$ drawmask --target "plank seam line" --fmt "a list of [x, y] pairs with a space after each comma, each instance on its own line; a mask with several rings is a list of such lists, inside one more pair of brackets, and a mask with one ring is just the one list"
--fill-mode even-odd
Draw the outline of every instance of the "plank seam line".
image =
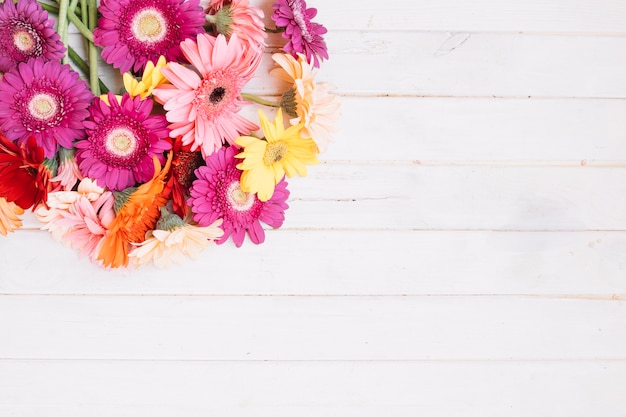
[[302, 294], [292, 293], [284, 294], [256, 293], [180, 293], [176, 294], [170, 293], [71, 293], [64, 292], [56, 293], [14, 293], [2, 292], [0, 297], [98, 297], [107, 298], [111, 297], [124, 298], [138, 297], [145, 298], [270, 298], [274, 299], [283, 298], [366, 298], [524, 298], [549, 300], [562, 299], [596, 301], [626, 301], [626, 294], [609, 293], [605, 294], [530, 294], [518, 293], [512, 294], [464, 293], [440, 293], [410, 294], [406, 293], [384, 294]]
[[116, 358], [18, 358], [4, 357], [0, 359], [0, 363], [5, 362], [111, 362], [134, 363], [158, 362], [165, 363], [275, 363], [370, 363], [374, 364], [379, 363], [396, 363], [400, 364], [413, 363], [469, 363], [512, 363], [516, 362], [533, 363], [570, 363], [577, 362], [581, 363], [592, 362], [600, 363], [605, 362], [626, 362], [626, 357], [615, 357], [603, 358], [599, 357], [581, 358], [494, 358], [486, 359], [474, 358], [464, 359], [454, 358], [448, 359], [444, 358], [422, 359], [162, 359], [144, 358], [138, 359]]

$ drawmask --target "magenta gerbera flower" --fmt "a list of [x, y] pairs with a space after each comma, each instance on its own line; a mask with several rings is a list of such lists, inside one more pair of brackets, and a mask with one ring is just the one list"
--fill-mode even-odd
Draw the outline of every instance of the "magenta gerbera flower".
[[305, 0], [278, 0], [272, 5], [275, 11], [271, 16], [277, 26], [285, 29], [282, 36], [289, 41], [283, 48], [285, 52], [290, 53], [296, 58], [298, 53], [305, 55], [309, 63], [313, 64], [315, 67], [319, 67], [321, 59], [328, 59], [327, 47], [322, 35], [327, 34], [327, 29], [322, 25], [311, 21], [317, 14], [317, 9], [313, 8], [307, 8]]
[[139, 95], [133, 98], [127, 93], [123, 95], [120, 102], [110, 92], [108, 98], [109, 104], [99, 98], [95, 99], [90, 109], [90, 118], [84, 123], [87, 130], [87, 139], [76, 142], [76, 156], [82, 175], [95, 179], [99, 186], [107, 187], [111, 190], [122, 190], [141, 182], [149, 181], [153, 177], [154, 171], [153, 156], [157, 156], [162, 163], [164, 162], [163, 151], [171, 149], [171, 143], [167, 138], [169, 134], [165, 117], [161, 115], [151, 115], [153, 101], [148, 99], [142, 100]]
[[199, 33], [204, 32], [203, 25], [205, 21], [205, 15], [197, 0], [102, 0], [99, 7], [101, 17], [98, 22], [98, 26], [94, 31], [94, 42], [99, 46], [103, 47], [102, 56], [107, 62], [122, 72], [143, 70], [148, 61], [157, 62], [161, 54], [169, 61], [179, 61], [182, 57], [179, 44], [183, 40], [194, 37]]
[[73, 148], [73, 140], [85, 137], [83, 122], [89, 113], [87, 108], [93, 97], [85, 82], [79, 79], [79, 75], [67, 65], [63, 65], [58, 61], [45, 61], [42, 57], [21, 63], [4, 75], [0, 81], [0, 129], [6, 137], [21, 144], [27, 141], [30, 136], [34, 137], [40, 147], [44, 148], [45, 156], [51, 159], [59, 145], [66, 148]]
[[266, 202], [261, 202], [255, 194], [242, 191], [240, 184], [241, 171], [236, 168], [237, 162], [234, 157], [238, 151], [233, 147], [225, 147], [210, 156], [207, 160], [207, 165], [201, 167], [196, 170], [197, 179], [192, 184], [189, 201], [193, 214], [193, 219], [201, 226], [207, 226], [219, 219], [223, 219], [222, 227], [224, 234], [217, 244], [223, 243], [232, 235], [233, 241], [237, 247], [241, 246], [244, 240], [246, 232], [254, 244], [264, 243], [265, 234], [260, 221], [274, 228], [280, 227], [284, 220], [284, 212], [288, 207], [286, 201], [289, 195], [287, 184], [284, 179], [277, 184], [273, 196]]
[[24, 62], [32, 58], [42, 57], [48, 60], [59, 60], [64, 56], [65, 48], [53, 26], [54, 22], [48, 17], [48, 13], [42, 9], [41, 5], [34, 0], [19, 0], [16, 5], [13, 1], [5, 1], [0, 4], [0, 72], [5, 72], [14, 67], [20, 62]]
[[182, 136], [183, 145], [191, 145], [192, 152], [200, 148], [205, 158], [222, 147], [225, 141], [232, 145], [236, 138], [258, 129], [258, 126], [237, 113], [245, 103], [241, 97], [241, 89], [253, 77], [263, 55], [259, 49], [251, 49], [234, 33], [228, 41], [221, 33], [216, 38], [206, 34], [199, 34], [196, 41], [188, 40], [181, 43], [182, 52], [198, 72], [172, 61], [160, 71], [172, 84], [162, 84], [152, 92], [157, 101], [164, 105], [167, 119], [171, 124], [171, 138]]

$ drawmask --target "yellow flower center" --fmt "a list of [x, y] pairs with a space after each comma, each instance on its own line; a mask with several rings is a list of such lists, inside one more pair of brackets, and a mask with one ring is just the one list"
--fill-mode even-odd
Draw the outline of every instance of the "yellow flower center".
[[143, 42], [152, 43], [158, 42], [166, 36], [167, 32], [167, 21], [157, 9], [151, 8], [146, 8], [135, 15], [131, 24], [132, 32], [136, 39]]
[[282, 160], [287, 153], [288, 149], [288, 145], [283, 141], [276, 141], [278, 142], [268, 143], [265, 152], [263, 156], [263, 161], [265, 165], [269, 166]]
[[58, 107], [57, 102], [53, 96], [48, 94], [43, 93], [39, 93], [34, 95], [31, 99], [28, 104], [28, 108], [31, 115], [34, 118], [41, 121], [45, 121], [51, 119], [56, 114]]
[[130, 154], [135, 150], [137, 141], [132, 131], [124, 128], [118, 128], [113, 130], [107, 135], [106, 142], [106, 147], [108, 151], [118, 156], [126, 156]]
[[26, 52], [31, 51], [35, 44], [35, 41], [30, 33], [26, 31], [22, 30], [17, 30], [13, 35], [13, 40], [14, 46], [22, 52]]
[[244, 192], [241, 188], [239, 181], [235, 181], [230, 184], [227, 190], [226, 194], [228, 201], [232, 208], [238, 211], [246, 211], [250, 209], [254, 203], [255, 199], [253, 193]]

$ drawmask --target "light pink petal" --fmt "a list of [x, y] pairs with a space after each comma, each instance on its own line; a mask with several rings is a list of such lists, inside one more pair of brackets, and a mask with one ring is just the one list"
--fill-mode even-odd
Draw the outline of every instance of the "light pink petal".
[[195, 72], [175, 62], [170, 62], [167, 66], [161, 69], [161, 73], [176, 87], [183, 90], [194, 90], [201, 84], [201, 78]]
[[195, 67], [202, 73], [206, 72], [205, 71], [203, 63], [199, 49], [199, 44], [201, 39], [205, 37], [205, 34], [199, 34], [197, 38], [198, 44], [191, 39], [187, 39], [180, 43], [180, 47], [184, 55], [191, 64]]

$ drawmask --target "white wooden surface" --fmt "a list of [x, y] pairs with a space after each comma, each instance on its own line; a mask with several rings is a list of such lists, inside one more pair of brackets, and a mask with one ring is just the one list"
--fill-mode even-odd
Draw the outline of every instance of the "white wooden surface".
[[[224, 245], [205, 252], [202, 260], [166, 270], [102, 271], [54, 241], [29, 218], [25, 229], [0, 241], [0, 417], [145, 416], [597, 416], [626, 416], [626, 2], [615, 0], [497, 0], [486, 1], [436, 0], [383, 2], [371, 0], [310, 0], [308, 5], [319, 8], [318, 21], [327, 25], [331, 60], [322, 66], [318, 79], [334, 82], [343, 98], [342, 130], [308, 178], [291, 181], [291, 206], [283, 229], [268, 232], [265, 245]], [[251, 92], [274, 95], [277, 87], [264, 75], [248, 87]], [[254, 0], [269, 12], [269, 1]], [[267, 58], [260, 74], [271, 66]]]

